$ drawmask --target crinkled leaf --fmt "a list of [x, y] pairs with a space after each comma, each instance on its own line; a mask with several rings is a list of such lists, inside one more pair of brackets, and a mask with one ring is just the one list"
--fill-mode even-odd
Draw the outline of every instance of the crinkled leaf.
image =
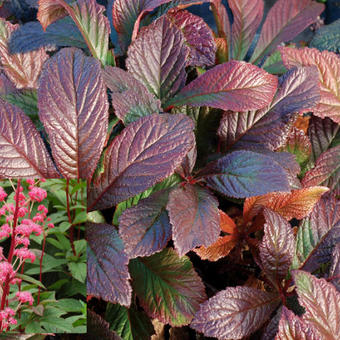
[[232, 45], [233, 59], [243, 60], [248, 50], [262, 19], [263, 13], [263, 9], [264, 5], [263, 0], [232, 0], [227, 2], [232, 11], [234, 20], [232, 26]]
[[128, 269], [128, 258], [124, 251], [124, 246], [114, 226], [106, 224], [100, 224], [88, 223], [86, 226], [86, 235], [88, 243], [87, 252], [87, 268], [88, 272], [87, 279], [87, 294], [92, 295], [113, 303], [118, 303], [125, 306], [129, 306], [131, 301], [131, 289], [129, 281], [130, 277]]
[[17, 107], [0, 100], [0, 178], [20, 178], [27, 177], [54, 178], [60, 177], [47, 151], [43, 141], [31, 120]]
[[67, 17], [56, 22], [48, 26], [46, 30], [44, 31], [40, 23], [36, 22], [29, 22], [21, 26], [16, 30], [13, 33], [10, 38], [9, 47], [11, 53], [23, 53], [36, 50], [42, 47], [52, 48], [68, 46], [86, 49], [87, 46], [82, 36], [73, 20], [71, 18]]
[[152, 324], [150, 320], [147, 316], [143, 311], [139, 311], [134, 304], [127, 308], [118, 304], [108, 304], [107, 306], [105, 318], [110, 324], [110, 329], [114, 331], [125, 340], [149, 340], [151, 335], [154, 334], [154, 329]]
[[32, 89], [26, 89], [28, 90], [23, 89], [23, 90], [10, 93], [3, 95], [1, 95], [1, 98], [10, 103], [13, 105], [17, 106], [24, 111], [27, 115], [35, 117], [38, 116], [37, 95], [37, 91]]
[[200, 332], [209, 337], [216, 337], [222, 339], [241, 339], [248, 336], [263, 325], [278, 304], [278, 299], [277, 295], [249, 287], [230, 287], [218, 293], [200, 306], [200, 310], [196, 313], [195, 317], [190, 326]]
[[279, 74], [279, 75], [283, 74], [287, 72], [287, 69], [284, 67], [283, 62], [281, 56], [281, 54], [279, 50], [276, 50], [268, 57], [263, 65], [263, 69], [269, 73], [274, 74]]
[[340, 186], [339, 182], [340, 180], [340, 145], [329, 149], [321, 154], [317, 160], [314, 167], [306, 173], [302, 181], [302, 186], [307, 187], [317, 185], [323, 185], [327, 186], [331, 189], [334, 189]]
[[260, 36], [253, 54], [250, 61], [254, 63], [260, 62], [263, 57], [273, 52], [280, 43], [291, 40], [311, 24], [314, 22], [324, 9], [324, 5], [310, 0], [293, 0], [289, 1], [283, 0], [278, 0], [269, 11], [262, 28]]
[[293, 257], [295, 242], [293, 231], [289, 223], [280, 215], [273, 211], [267, 208], [265, 208], [263, 213], [265, 218], [264, 232], [264, 236], [259, 246], [261, 263], [267, 276], [275, 286], [285, 277], [291, 264]]
[[94, 312], [90, 309], [88, 309], [88, 322], [87, 327], [88, 331], [86, 334], [87, 339], [90, 340], [104, 339], [107, 340], [120, 340], [121, 338], [114, 332], [109, 329], [110, 324], [101, 317], [101, 316]]
[[129, 208], [123, 212], [119, 220], [119, 233], [125, 245], [125, 250], [129, 258], [134, 258], [140, 256], [148, 256], [160, 251], [165, 247], [171, 236], [171, 227], [166, 209], [169, 194], [169, 190], [162, 190], [147, 198], [140, 201], [136, 206]]
[[217, 200], [210, 191], [202, 187], [189, 184], [184, 186], [180, 186], [170, 192], [167, 208], [172, 228], [174, 245], [180, 256], [181, 256], [198, 246], [209, 246], [217, 240], [220, 232], [220, 219]]
[[207, 25], [203, 19], [187, 11], [175, 9], [171, 9], [167, 14], [167, 18], [183, 33], [186, 45], [190, 48], [189, 56], [186, 65], [197, 66], [213, 66], [215, 63], [216, 46], [212, 32], [208, 25]]
[[271, 102], [275, 93], [277, 86], [277, 79], [276, 77], [253, 65], [240, 61], [233, 60], [229, 62], [218, 65], [207, 71], [202, 75], [191, 82], [186, 86], [173, 98], [168, 101], [166, 105], [172, 105], [177, 106], [181, 105], [200, 106], [209, 106], [226, 110], [234, 110], [232, 111], [259, 109], [264, 107]]
[[123, 120], [126, 125], [140, 118], [141, 117], [160, 112], [161, 108], [160, 101], [154, 97], [151, 93], [149, 93], [145, 86], [137, 80], [129, 73], [119, 68], [108, 66], [103, 73], [103, 77], [108, 87], [112, 92], [111, 97], [116, 116], [120, 119]]
[[106, 151], [104, 161], [105, 169], [89, 191], [88, 200], [88, 211], [92, 210], [108, 208], [142, 192], [172, 174], [184, 157], [194, 144], [193, 123], [191, 119], [183, 115], [175, 115], [163, 114], [143, 117], [127, 126], [120, 135], [116, 137]]
[[332, 340], [337, 340], [340, 333], [340, 293], [336, 291], [335, 287], [324, 279], [323, 278], [319, 279], [309, 273], [302, 271], [294, 271], [293, 274], [296, 287], [299, 298], [299, 302], [306, 310], [302, 317], [303, 320], [309, 325], [317, 330], [321, 336], [321, 338]]
[[[65, 4], [65, 0], [39, 0], [39, 6], [37, 16], [37, 18], [41, 24], [44, 30], [51, 24], [67, 15], [67, 12], [63, 5]], [[68, 3], [72, 1], [70, 0], [66, 0]]]
[[132, 285], [139, 299], [141, 305], [150, 317], [155, 317], [165, 323], [169, 323], [173, 326], [178, 326], [187, 325], [191, 321], [199, 306], [206, 298], [204, 286], [200, 278], [195, 271], [188, 257], [184, 256], [180, 257], [173, 249], [168, 248], [160, 252], [155, 254], [150, 257], [141, 258], [130, 261], [129, 268], [133, 279]]
[[320, 27], [316, 32], [311, 42], [310, 41], [310, 46], [318, 49], [321, 51], [326, 50], [338, 53], [340, 52], [340, 18], [330, 24]]
[[244, 217], [246, 220], [250, 220], [258, 214], [263, 207], [266, 207], [278, 213], [287, 220], [291, 220], [292, 218], [301, 219], [307, 216], [313, 209], [313, 208], [323, 194], [329, 190], [327, 187], [322, 187], [317, 186], [295, 190], [290, 193], [277, 192], [264, 195], [247, 198], [244, 205]]
[[226, 112], [222, 118], [218, 132], [219, 136], [225, 141], [227, 147], [231, 147], [237, 142], [236, 146], [249, 148], [250, 145], [260, 145], [275, 150], [285, 142], [297, 112], [311, 109], [317, 104], [320, 98], [318, 78], [315, 68], [298, 68], [289, 71], [279, 78], [279, 87], [273, 101], [270, 106], [264, 109], [256, 111], [240, 112], [234, 113], [230, 112]]
[[0, 57], [2, 68], [10, 80], [14, 83], [17, 88], [38, 88], [38, 80], [43, 64], [48, 58], [48, 56], [43, 48], [36, 51], [11, 55], [9, 51], [8, 43], [12, 33], [14, 31], [20, 26], [18, 25], [13, 25], [9, 22], [0, 19]]
[[189, 50], [185, 43], [184, 35], [180, 31], [165, 15], [148, 26], [143, 28], [135, 41], [130, 45], [126, 62], [128, 71], [137, 79], [146, 85], [149, 91], [152, 93], [164, 103], [184, 86], [186, 79], [186, 75], [185, 68], [188, 56]]
[[197, 157], [197, 150], [196, 143], [189, 151], [187, 154], [184, 158], [181, 164], [176, 170], [175, 172], [181, 176], [183, 178], [190, 177], [196, 163]]
[[331, 266], [329, 272], [329, 279], [331, 279], [331, 281], [335, 286], [340, 293], [340, 243], [337, 243], [334, 248], [331, 259]]
[[268, 323], [263, 332], [261, 338], [261, 340], [270, 340], [274, 339], [276, 334], [277, 334], [278, 330], [279, 323], [281, 316], [282, 307], [280, 307], [276, 310], [275, 314]]
[[206, 180], [208, 186], [224, 195], [237, 198], [241, 198], [264, 194], [269, 192], [278, 191], [289, 191], [289, 186], [286, 172], [277, 162], [273, 161], [270, 157], [262, 155], [249, 151], [236, 151], [223, 157], [216, 161], [209, 164], [200, 175]]
[[60, 51], [47, 62], [43, 70], [38, 91], [38, 102], [40, 118], [49, 136], [53, 156], [58, 167], [63, 175], [68, 178], [83, 178], [90, 179], [95, 169], [105, 142], [108, 120], [108, 106], [105, 86], [101, 76], [101, 70], [99, 62], [90, 57], [86, 57], [80, 50], [73, 48], [67, 48]]
[[320, 339], [318, 334], [314, 328], [307, 324], [298, 316], [297, 316], [284, 305], [282, 308], [281, 318], [279, 324], [278, 332], [274, 340], [316, 340]]
[[316, 49], [306, 48], [299, 49], [286, 47], [279, 47], [284, 64], [288, 69], [297, 66], [310, 66], [314, 65], [318, 67], [321, 94], [321, 98], [319, 103], [313, 111], [314, 114], [322, 118], [328, 117], [337, 123], [340, 123], [340, 59], [335, 53], [326, 51], [321, 52]]

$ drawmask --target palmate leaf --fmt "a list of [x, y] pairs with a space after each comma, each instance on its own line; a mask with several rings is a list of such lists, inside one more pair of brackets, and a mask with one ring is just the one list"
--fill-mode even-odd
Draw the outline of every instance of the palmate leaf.
[[134, 258], [140, 256], [149, 256], [160, 251], [165, 247], [171, 236], [171, 227], [166, 209], [167, 201], [168, 203], [169, 190], [162, 190], [139, 202], [136, 206], [129, 208], [123, 212], [119, 220], [119, 233], [125, 245], [125, 251], [129, 258]]
[[340, 293], [336, 291], [335, 287], [324, 279], [319, 279], [309, 273], [302, 271], [294, 271], [293, 275], [299, 299], [299, 303], [305, 308], [305, 312], [302, 317], [302, 318], [307, 324], [316, 329], [321, 339], [337, 340], [340, 333]]
[[272, 100], [277, 87], [277, 79], [276, 77], [253, 65], [240, 61], [233, 60], [229, 62], [218, 65], [207, 71], [184, 87], [176, 96], [168, 101], [165, 105], [181, 106], [179, 105], [200, 106], [209, 106], [226, 110], [234, 110], [232, 111], [259, 109], [268, 105]]
[[188, 257], [184, 256], [180, 257], [172, 248], [166, 248], [162, 252], [154, 254], [150, 257], [141, 258], [130, 261], [129, 267], [132, 278], [132, 284], [134, 291], [139, 299], [141, 305], [151, 318], [156, 318], [165, 323], [168, 323], [173, 326], [180, 326], [189, 324], [200, 305], [206, 298], [204, 286], [200, 278], [195, 271]]
[[314, 22], [324, 9], [324, 5], [311, 0], [294, 0], [290, 1], [282, 0], [278, 0], [269, 11], [262, 28], [260, 36], [250, 62], [255, 63], [259, 63], [267, 55], [274, 51], [279, 44], [291, 40], [311, 24]]
[[86, 335], [87, 339], [90, 340], [104, 339], [107, 340], [121, 340], [121, 338], [114, 332], [109, 329], [110, 324], [101, 317], [101, 316], [89, 309], [88, 312], [89, 316], [88, 317], [88, 326], [87, 324], [88, 331]]
[[57, 178], [60, 176], [55, 167], [50, 156], [47, 151], [43, 141], [31, 120], [17, 107], [0, 100], [0, 177], [3, 178]]
[[319, 103], [313, 111], [314, 114], [322, 118], [329, 117], [336, 123], [340, 123], [340, 79], [340, 60], [335, 53], [326, 51], [321, 52], [316, 49], [310, 48], [304, 48], [300, 49], [285, 47], [279, 47], [284, 64], [288, 68], [299, 66], [317, 66], [319, 73], [319, 77], [321, 94], [321, 98]]
[[130, 45], [126, 62], [128, 71], [138, 80], [142, 82], [148, 89], [152, 93], [164, 103], [184, 86], [186, 79], [185, 67], [189, 52], [189, 48], [186, 46], [184, 37], [180, 30], [164, 15], [148, 26], [143, 28], [135, 41]]
[[119, 136], [115, 138], [105, 153], [105, 157], [104, 162], [105, 170], [95, 182], [89, 191], [88, 198], [88, 211], [111, 207], [133, 196], [142, 192], [172, 174], [184, 157], [194, 144], [193, 123], [191, 119], [181, 114], [175, 115], [163, 114], [143, 117], [127, 126]]
[[209, 337], [216, 337], [220, 339], [241, 339], [249, 335], [262, 326], [279, 303], [279, 299], [277, 295], [249, 287], [230, 287], [218, 293], [200, 306], [200, 310], [196, 313], [195, 317], [190, 326], [196, 330]]
[[129, 281], [130, 277], [128, 269], [128, 264], [129, 260], [124, 251], [124, 246], [114, 226], [106, 224], [100, 224], [88, 223], [86, 226], [86, 235], [88, 243], [87, 252], [87, 264], [88, 268], [87, 283], [87, 293], [113, 303], [118, 303], [124, 306], [129, 306], [131, 301], [131, 289]]
[[40, 118], [49, 136], [54, 159], [63, 176], [67, 178], [91, 178], [98, 162], [105, 141], [108, 122], [108, 106], [105, 86], [101, 76], [100, 63], [91, 57], [86, 57], [81, 50], [73, 48], [67, 48], [61, 50], [48, 61], [43, 70], [38, 91], [38, 102]]
[[175, 248], [179, 254], [181, 256], [198, 246], [209, 246], [217, 240], [220, 232], [220, 219], [217, 200], [210, 191], [199, 186], [195, 186], [187, 183], [185, 186], [180, 186], [172, 190], [169, 196], [169, 201], [167, 205], [171, 224], [174, 244]]
[[18, 25], [14, 25], [0, 18], [0, 57], [2, 68], [10, 80], [14, 83], [17, 88], [38, 88], [38, 79], [44, 63], [48, 58], [48, 56], [43, 48], [36, 51], [11, 55], [9, 51], [8, 43], [12, 33], [14, 31], [20, 26]]
[[237, 198], [241, 198], [264, 194], [269, 192], [278, 191], [289, 191], [289, 186], [286, 172], [280, 165], [269, 157], [249, 151], [235, 151], [225, 156], [214, 162], [209, 163], [205, 169], [198, 175], [204, 179], [210, 188], [219, 192], [224, 195]]
[[234, 21], [232, 27], [232, 51], [233, 59], [243, 60], [248, 50], [258, 28], [262, 19], [264, 5], [263, 0], [232, 0], [227, 2], [233, 14]]
[[318, 49], [321, 51], [326, 50], [338, 53], [340, 52], [340, 18], [328, 25], [324, 25], [317, 30], [311, 42], [310, 41], [310, 46]]
[[129, 73], [119, 68], [115, 67], [107, 66], [102, 74], [108, 88], [112, 91], [111, 97], [116, 116], [123, 121], [126, 125], [140, 118], [140, 117], [160, 112], [161, 110], [161, 105], [159, 100], [154, 97], [146, 88], [144, 85], [137, 80]]

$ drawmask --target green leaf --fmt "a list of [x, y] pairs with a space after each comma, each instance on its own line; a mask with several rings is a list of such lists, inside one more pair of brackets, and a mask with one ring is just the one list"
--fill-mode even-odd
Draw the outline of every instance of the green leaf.
[[69, 312], [74, 312], [74, 313], [78, 312], [82, 313], [83, 309], [83, 305], [82, 304], [79, 300], [73, 299], [59, 299], [61, 300], [57, 300], [55, 304], [51, 304], [53, 305], [57, 308], [61, 309], [62, 311]]
[[16, 276], [18, 278], [22, 279], [22, 280], [36, 285], [41, 288], [46, 289], [46, 288], [40, 281], [35, 279], [30, 276], [23, 274], [17, 273]]
[[85, 283], [86, 277], [86, 263], [78, 263], [70, 262], [72, 263], [68, 263], [68, 267], [71, 272], [72, 276], [79, 281]]
[[73, 225], [77, 224], [81, 224], [86, 222], [87, 218], [87, 214], [86, 211], [82, 211], [79, 213], [77, 213], [73, 221]]
[[323, 26], [317, 31], [310, 44], [311, 47], [315, 47], [321, 51], [326, 50], [338, 53], [340, 52], [340, 19], [339, 19], [328, 25]]

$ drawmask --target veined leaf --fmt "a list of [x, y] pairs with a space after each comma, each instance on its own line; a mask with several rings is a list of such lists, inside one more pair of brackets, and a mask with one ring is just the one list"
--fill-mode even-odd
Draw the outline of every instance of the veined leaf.
[[124, 251], [124, 246], [114, 226], [106, 224], [100, 224], [88, 223], [86, 226], [86, 235], [88, 243], [87, 254], [87, 264], [88, 268], [87, 283], [87, 293], [113, 303], [118, 303], [124, 306], [129, 306], [131, 302], [131, 289], [129, 281], [130, 277], [128, 269], [128, 264], [129, 260]]
[[310, 41], [310, 46], [318, 49], [321, 51], [326, 50], [338, 53], [340, 52], [340, 18], [328, 25], [321, 26], [316, 32], [311, 42]]
[[292, 228], [286, 220], [278, 214], [267, 208], [265, 208], [263, 213], [265, 218], [264, 232], [264, 236], [260, 245], [259, 244], [260, 257], [263, 268], [267, 276], [276, 287], [277, 283], [285, 277], [291, 264], [293, 257], [295, 241]]
[[32, 116], [34, 117], [38, 116], [37, 95], [37, 91], [32, 89], [28, 89], [28, 90], [23, 89], [23, 90], [1, 95], [1, 98], [10, 103], [18, 107], [24, 111], [28, 116]]
[[303, 320], [309, 325], [317, 330], [320, 335], [320, 338], [332, 340], [336, 340], [340, 333], [340, 293], [336, 291], [335, 287], [324, 279], [323, 278], [319, 279], [309, 273], [302, 271], [294, 271], [293, 274], [299, 299], [299, 302], [306, 310], [302, 317]]
[[268, 72], [268, 73], [281, 75], [287, 72], [287, 69], [284, 67], [280, 51], [276, 49], [265, 61], [263, 65], [263, 69]]
[[[67, 15], [67, 12], [63, 5], [66, 2], [63, 0], [39, 0], [39, 6], [37, 16], [37, 18], [41, 24], [44, 30], [51, 24]], [[73, 0], [65, 0], [69, 3]]]
[[211, 0], [211, 9], [213, 13], [217, 28], [217, 33], [219, 38], [224, 38], [227, 44], [228, 48], [228, 50], [231, 42], [231, 25], [229, 19], [228, 14], [225, 7], [222, 3], [222, 0]]
[[119, 233], [125, 245], [125, 250], [129, 258], [134, 258], [140, 256], [149, 256], [160, 251], [165, 247], [171, 236], [171, 227], [166, 209], [169, 194], [169, 190], [162, 190], [140, 201], [136, 206], [129, 208], [123, 212], [119, 220]]
[[12, 33], [14, 31], [20, 26], [12, 24], [2, 19], [0, 21], [0, 57], [2, 68], [10, 80], [14, 83], [17, 88], [38, 88], [38, 80], [43, 64], [48, 58], [48, 56], [43, 48], [39, 49], [40, 50], [26, 53], [21, 53], [13, 55], [9, 53], [8, 43]]
[[32, 178], [36, 177], [45, 178], [58, 178], [60, 177], [54, 165], [50, 156], [47, 151], [43, 141], [31, 120], [17, 107], [0, 100], [0, 178]]
[[155, 98], [146, 88], [146, 87], [127, 72], [119, 68], [108, 66], [103, 73], [103, 77], [108, 87], [112, 92], [111, 97], [116, 116], [123, 121], [127, 125], [143, 116], [146, 116], [151, 114], [161, 112], [161, 106], [160, 101]]
[[126, 62], [128, 71], [137, 79], [146, 85], [149, 91], [162, 101], [162, 103], [168, 100], [184, 86], [186, 79], [186, 75], [185, 68], [189, 52], [189, 48], [185, 44], [185, 40], [183, 34], [165, 15], [148, 26], [143, 28], [135, 41], [130, 45]]
[[253, 63], [258, 63], [267, 55], [274, 51], [275, 48], [281, 43], [291, 40], [311, 24], [314, 22], [324, 9], [324, 5], [310, 0], [293, 0], [289, 1], [283, 0], [278, 0], [269, 11], [262, 28], [260, 36], [254, 52], [250, 61]]
[[218, 293], [200, 306], [200, 310], [196, 313], [195, 317], [190, 326], [200, 332], [209, 337], [216, 337], [222, 339], [241, 339], [248, 336], [263, 325], [278, 304], [278, 295], [248, 287], [230, 287]]
[[208, 186], [224, 195], [237, 198], [243, 198], [275, 191], [289, 191], [289, 186], [286, 172], [280, 165], [267, 156], [262, 155], [249, 151], [236, 151], [223, 157], [216, 161], [209, 164], [199, 175], [206, 180]]
[[218, 208], [218, 201], [209, 190], [189, 184], [182, 187], [180, 186], [172, 190], [169, 196], [169, 201], [167, 205], [172, 229], [174, 245], [180, 256], [185, 254], [196, 247], [202, 245], [209, 246], [217, 240], [220, 232], [220, 218]]
[[47, 62], [43, 70], [38, 91], [38, 102], [40, 118], [44, 125], [49, 135], [53, 155], [56, 163], [62, 174], [67, 178], [91, 178], [98, 162], [105, 141], [108, 122], [108, 106], [105, 86], [101, 76], [100, 63], [90, 57], [86, 57], [81, 51], [74, 48], [67, 48], [60, 51]]
[[340, 79], [340, 60], [335, 53], [326, 51], [321, 52], [316, 49], [306, 48], [299, 49], [286, 47], [279, 47], [284, 64], [288, 69], [297, 66], [310, 66], [314, 65], [318, 67], [321, 94], [321, 98], [319, 103], [313, 111], [314, 114], [322, 118], [328, 117], [337, 123], [340, 123]]
[[202, 75], [191, 82], [186, 86], [173, 98], [165, 104], [169, 106], [171, 105], [178, 106], [182, 105], [197, 106], [209, 106], [226, 110], [234, 110], [232, 111], [259, 109], [268, 105], [272, 100], [277, 87], [277, 79], [276, 77], [253, 65], [240, 61], [233, 60], [229, 62], [218, 65], [207, 71]]
[[104, 320], [101, 316], [89, 309], [88, 312], [88, 323], [87, 327], [88, 329], [87, 336], [90, 340], [93, 339], [118, 340], [122, 340], [121, 339], [115, 332], [109, 330], [109, 323]]
[[340, 243], [337, 243], [334, 248], [331, 259], [331, 266], [329, 272], [329, 278], [333, 284], [334, 284], [338, 291], [339, 293], [340, 291]]
[[172, 174], [184, 157], [194, 144], [193, 123], [191, 119], [181, 114], [175, 115], [163, 114], [143, 117], [127, 126], [119, 136], [115, 138], [109, 147], [106, 151], [104, 161], [105, 169], [89, 192], [88, 199], [88, 211], [111, 207], [143, 191]]
[[191, 321], [199, 306], [206, 298], [204, 286], [200, 278], [195, 271], [188, 257], [185, 256], [179, 257], [173, 249], [168, 248], [160, 252], [155, 254], [150, 257], [141, 258], [130, 261], [129, 267], [133, 281], [132, 284], [142, 306], [149, 316], [153, 318], [155, 317], [164, 323], [168, 323], [173, 326], [178, 326], [187, 325]]
[[232, 12], [234, 20], [232, 26], [232, 45], [233, 59], [243, 60], [248, 50], [262, 19], [263, 13], [263, 9], [264, 5], [263, 0], [232, 0], [228, 2]]

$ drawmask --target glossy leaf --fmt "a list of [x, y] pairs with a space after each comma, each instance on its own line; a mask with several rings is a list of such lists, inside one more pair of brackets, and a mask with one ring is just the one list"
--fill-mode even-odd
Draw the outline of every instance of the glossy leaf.
[[0, 178], [56, 178], [60, 177], [47, 151], [43, 141], [31, 120], [17, 107], [0, 100]]
[[191, 321], [199, 306], [206, 298], [204, 286], [200, 278], [195, 271], [188, 257], [185, 256], [179, 257], [173, 249], [169, 248], [155, 254], [150, 257], [141, 258], [130, 261], [129, 268], [133, 279], [132, 284], [141, 305], [150, 317], [159, 319], [162, 323], [168, 323], [173, 326], [178, 326], [187, 325]]
[[189, 48], [189, 58], [186, 65], [197, 66], [213, 66], [215, 63], [216, 46], [212, 32], [208, 25], [207, 25], [203, 19], [186, 11], [175, 9], [171, 9], [167, 14], [167, 18], [181, 31]]
[[328, 25], [324, 25], [317, 30], [313, 38], [310, 43], [310, 47], [318, 48], [320, 51], [326, 50], [338, 53], [340, 52], [340, 18]]
[[242, 60], [244, 59], [262, 19], [264, 5], [263, 0], [232, 0], [227, 2], [233, 14], [234, 21], [232, 27], [232, 43], [233, 59]]
[[271, 193], [261, 196], [255, 196], [246, 199], [244, 206], [244, 217], [246, 220], [250, 220], [258, 214], [263, 207], [266, 207], [278, 213], [287, 220], [291, 220], [292, 218], [301, 219], [307, 216], [313, 209], [313, 208], [323, 194], [329, 190], [327, 187], [322, 187], [317, 186], [313, 187], [294, 190], [290, 193], [285, 193], [279, 192]]
[[40, 118], [45, 127], [50, 139], [53, 157], [62, 174], [67, 178], [83, 178], [90, 179], [97, 165], [105, 141], [108, 122], [108, 106], [105, 86], [100, 74], [101, 70], [99, 62], [90, 57], [86, 57], [81, 51], [73, 48], [62, 49], [46, 63], [40, 79], [40, 86], [38, 90], [38, 104], [40, 112]]
[[284, 63], [287, 68], [291, 68], [297, 66], [310, 66], [314, 65], [318, 67], [321, 94], [321, 98], [319, 103], [313, 111], [314, 114], [322, 118], [328, 117], [337, 123], [340, 123], [340, 81], [338, 76], [340, 73], [340, 60], [337, 55], [332, 52], [325, 51], [321, 52], [316, 49], [307, 48], [300, 49], [285, 47], [280, 47], [282, 58]]
[[129, 306], [131, 302], [131, 289], [129, 281], [130, 277], [128, 269], [128, 264], [129, 260], [124, 251], [124, 246], [114, 226], [106, 224], [100, 224], [88, 223], [86, 226], [86, 237], [88, 242], [87, 255], [87, 294], [98, 297], [106, 301], [114, 303], [118, 303], [124, 306]]
[[103, 77], [107, 85], [112, 92], [111, 97], [116, 116], [123, 121], [126, 125], [140, 118], [140, 117], [160, 112], [161, 108], [160, 101], [155, 98], [151, 93], [149, 93], [145, 86], [137, 80], [130, 74], [120, 68], [108, 66], [103, 73]]
[[10, 38], [13, 31], [17, 29], [20, 25], [13, 25], [9, 22], [0, 19], [0, 57], [2, 68], [10, 80], [14, 83], [17, 88], [38, 88], [38, 80], [43, 64], [48, 58], [48, 56], [43, 48], [39, 49], [40, 50], [21, 54], [21, 53], [14, 55], [10, 54], [8, 44]]
[[104, 209], [112, 206], [142, 192], [172, 174], [187, 153], [192, 147], [194, 142], [193, 123], [191, 119], [183, 115], [172, 115], [165, 114], [161, 115], [154, 115], [143, 117], [137, 121], [132, 123], [117, 137], [114, 140], [106, 151], [104, 161], [105, 169], [89, 192], [88, 199], [88, 210]]
[[262, 28], [260, 36], [253, 54], [250, 61], [254, 63], [260, 62], [263, 57], [273, 52], [280, 43], [291, 40], [311, 24], [314, 22], [324, 9], [324, 5], [310, 0], [294, 0], [290, 1], [282, 0], [277, 0], [269, 11]]
[[234, 110], [232, 111], [259, 109], [264, 107], [271, 102], [275, 93], [277, 86], [277, 78], [274, 76], [253, 65], [240, 61], [232, 61], [218, 65], [207, 71], [202, 75], [191, 82], [186, 86], [172, 99], [168, 101], [166, 105], [172, 105], [177, 106], [181, 105], [198, 106], [209, 106], [226, 110]]
[[306, 323], [317, 330], [321, 336], [321, 338], [332, 340], [336, 340], [340, 333], [340, 293], [336, 291], [335, 287], [324, 279], [319, 279], [309, 273], [302, 271], [295, 271], [293, 275], [297, 291], [299, 298], [299, 302], [306, 310], [302, 317]]
[[329, 280], [334, 284], [338, 291], [339, 293], [340, 291], [340, 243], [337, 243], [334, 248], [331, 259], [331, 266], [329, 272]]
[[173, 239], [175, 248], [181, 257], [182, 256], [199, 245], [209, 246], [217, 240], [220, 232], [220, 218], [218, 208], [218, 201], [207, 189], [189, 184], [184, 186], [180, 186], [170, 192], [167, 208], [172, 227]]
[[283, 168], [269, 157], [249, 151], [236, 151], [223, 157], [216, 161], [209, 164], [200, 175], [204, 178], [208, 186], [224, 195], [237, 198], [241, 198], [264, 194], [269, 192], [278, 191], [288, 191], [289, 187], [286, 173]]
[[162, 190], [139, 202], [136, 206], [129, 208], [123, 212], [119, 220], [119, 233], [125, 245], [125, 251], [130, 259], [140, 256], [148, 256], [160, 251], [166, 246], [171, 236], [171, 227], [166, 209], [169, 194], [169, 190]]
[[216, 337], [222, 339], [241, 339], [248, 336], [263, 325], [275, 308], [278, 303], [278, 299], [276, 295], [250, 287], [230, 287], [218, 293], [200, 306], [200, 310], [196, 314], [194, 319], [190, 326], [200, 332], [209, 337]]
[[189, 52], [189, 50], [185, 43], [184, 35], [181, 32], [167, 17], [163, 16], [148, 26], [142, 29], [136, 40], [130, 45], [126, 62], [128, 71], [138, 80], [142, 82], [148, 89], [152, 93], [164, 103], [184, 86], [186, 79], [185, 67]]
[[275, 212], [267, 208], [265, 208], [263, 213], [265, 218], [264, 231], [264, 236], [259, 246], [260, 257], [263, 268], [267, 276], [275, 286], [285, 277], [291, 264], [293, 257], [295, 242], [293, 231], [289, 223], [285, 219]]

